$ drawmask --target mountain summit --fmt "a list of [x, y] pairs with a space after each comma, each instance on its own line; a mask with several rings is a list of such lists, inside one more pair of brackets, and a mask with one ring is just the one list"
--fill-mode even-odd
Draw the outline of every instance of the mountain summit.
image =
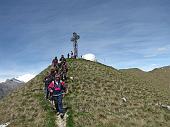
[[14, 89], [18, 87], [19, 86], [23, 85], [25, 83], [21, 81], [14, 78], [10, 79], [8, 79], [4, 82], [0, 83], [0, 99], [6, 95]]

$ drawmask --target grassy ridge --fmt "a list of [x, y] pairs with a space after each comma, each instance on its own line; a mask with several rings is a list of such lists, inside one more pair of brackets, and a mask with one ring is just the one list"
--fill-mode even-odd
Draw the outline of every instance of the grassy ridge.
[[166, 93], [168, 97], [169, 95], [170, 97], [169, 93], [170, 89], [170, 77], [169, 79], [170, 73], [170, 66], [166, 66], [168, 67], [157, 68], [151, 71], [147, 72], [145, 72], [141, 70], [133, 68], [129, 69], [125, 69], [119, 70], [122, 72], [128, 75], [134, 76], [134, 77], [147, 82], [153, 87], [155, 87], [155, 88], [160, 90], [162, 92]]
[[[71, 105], [73, 112], [72, 116], [76, 127], [95, 127], [124, 126], [170, 126], [170, 114], [165, 110], [163, 110], [159, 107], [155, 106], [155, 104], [161, 101], [163, 103], [170, 103], [170, 101], [167, 95], [151, 86], [148, 82], [138, 79], [132, 76], [130, 76], [110, 67], [105, 66], [101, 64], [83, 60], [69, 60], [69, 76], [74, 76], [74, 81], [69, 83], [69, 93], [68, 100], [70, 100], [69, 104]], [[127, 101], [125, 104], [122, 100], [121, 97], [126, 97]]]
[[[64, 102], [69, 108], [69, 116], [67, 120], [68, 124], [66, 125], [69, 127], [131, 127], [150, 127], [163, 126], [168, 127], [170, 124], [170, 112], [159, 107], [154, 104], [161, 102], [164, 104], [170, 104], [169, 93], [163, 91], [163, 89], [158, 89], [153, 86], [153, 82], [144, 80], [139, 77], [133, 76], [131, 74], [122, 72], [110, 67], [98, 63], [82, 60], [69, 59], [68, 61], [69, 69], [68, 76], [74, 78], [74, 80], [68, 80], [69, 93], [65, 96]], [[46, 127], [50, 127], [55, 126], [55, 114], [51, 112], [49, 104], [43, 99], [43, 85], [42, 81], [44, 77], [49, 69], [49, 67], [46, 69], [25, 85], [19, 88], [8, 96], [1, 100], [0, 105], [0, 124], [2, 123], [11, 122], [10, 127], [26, 127], [35, 126]], [[126, 98], [128, 102], [122, 102], [122, 97]]]

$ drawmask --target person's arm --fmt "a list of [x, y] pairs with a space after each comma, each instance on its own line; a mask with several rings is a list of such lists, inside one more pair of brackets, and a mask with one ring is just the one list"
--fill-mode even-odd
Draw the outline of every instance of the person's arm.
[[47, 82], [46, 81], [48, 78], [48, 76], [45, 76], [43, 82]]
[[64, 81], [61, 82], [62, 88], [62, 89], [65, 93], [66, 92], [66, 88], [65, 83]]
[[53, 81], [49, 84], [48, 88], [50, 92], [54, 92], [53, 91], [52, 89], [54, 88], [54, 81]]
[[45, 84], [46, 78], [46, 76], [43, 81]]
[[68, 72], [68, 64], [66, 62], [66, 72]]
[[52, 64], [54, 64], [54, 58], [52, 61]]

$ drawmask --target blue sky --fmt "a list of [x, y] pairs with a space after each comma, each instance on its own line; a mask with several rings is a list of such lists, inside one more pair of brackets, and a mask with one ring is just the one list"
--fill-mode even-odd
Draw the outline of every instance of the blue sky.
[[62, 54], [66, 54], [72, 50], [72, 43], [69, 41], [74, 31], [80, 34], [79, 47], [79, 54], [92, 53], [96, 55], [97, 59], [101, 62], [119, 69], [122, 68], [128, 68], [137, 67], [144, 70], [150, 70], [156, 67], [162, 67], [160, 66], [170, 65], [170, 1], [168, 0], [88, 0], [22, 0], [0, 0], [0, 79], [3, 79], [25, 74], [36, 74], [48, 66], [54, 56], [59, 56]]

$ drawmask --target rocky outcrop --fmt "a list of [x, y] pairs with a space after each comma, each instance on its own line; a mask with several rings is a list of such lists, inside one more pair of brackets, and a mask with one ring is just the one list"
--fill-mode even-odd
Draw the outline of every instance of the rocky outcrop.
[[0, 83], [0, 99], [1, 99], [11, 91], [19, 86], [23, 85], [25, 83], [14, 78], [11, 79], [8, 79], [4, 82]]

